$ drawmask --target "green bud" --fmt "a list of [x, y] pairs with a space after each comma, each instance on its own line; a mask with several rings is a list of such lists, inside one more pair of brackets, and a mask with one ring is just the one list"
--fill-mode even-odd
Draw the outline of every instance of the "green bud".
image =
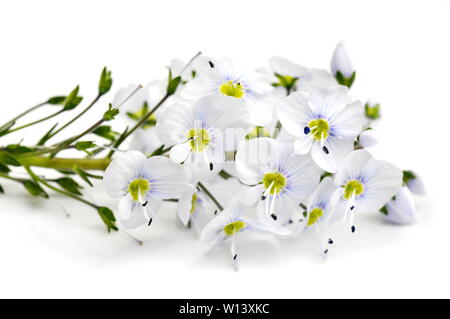
[[107, 207], [99, 207], [98, 210], [98, 212], [102, 220], [106, 226], [109, 233], [112, 230], [118, 231], [118, 229], [115, 223], [116, 221], [116, 219], [112, 211]]
[[172, 73], [170, 69], [169, 70], [169, 75], [167, 89], [167, 94], [170, 95], [174, 94], [176, 92], [177, 88], [181, 81], [181, 76], [178, 76], [174, 78], [172, 77]]
[[367, 118], [374, 120], [380, 118], [380, 104], [378, 103], [374, 104], [376, 105], [371, 105], [368, 103], [366, 103], [365, 106], [365, 114]]
[[387, 206], [385, 205], [379, 210], [380, 212], [381, 213], [385, 215], [389, 215], [388, 214]]
[[337, 71], [335, 77], [338, 83], [341, 85], [348, 86], [346, 87], [351, 88], [356, 76], [356, 72], [353, 72], [350, 78], [346, 78], [340, 71]]
[[78, 96], [79, 86], [77, 86], [67, 97], [64, 102], [64, 110], [69, 110], [73, 109], [80, 104], [83, 98], [80, 96]]
[[112, 85], [112, 82], [111, 71], [107, 70], [107, 69], [105, 66], [102, 71], [99, 83], [99, 95], [103, 95], [107, 93], [110, 89]]
[[114, 119], [119, 113], [119, 109], [115, 108], [113, 108], [111, 103], [110, 103], [107, 111], [104, 113], [103, 118], [106, 121], [110, 121]]
[[409, 181], [417, 178], [416, 174], [413, 171], [409, 170], [404, 170], [403, 173], [403, 183], [406, 185]]

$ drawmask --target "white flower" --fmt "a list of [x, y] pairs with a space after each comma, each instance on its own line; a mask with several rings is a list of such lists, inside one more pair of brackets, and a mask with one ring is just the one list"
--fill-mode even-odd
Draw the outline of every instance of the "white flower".
[[348, 213], [350, 213], [351, 230], [354, 232], [355, 228], [353, 221], [354, 214], [357, 212], [376, 212], [390, 200], [394, 195], [398, 193], [402, 185], [402, 171], [396, 167], [386, 162], [373, 159], [369, 152], [365, 150], [356, 150], [349, 154], [345, 159], [342, 168], [336, 173], [335, 182], [339, 187], [333, 195], [332, 203], [335, 205], [345, 201], [344, 222]]
[[363, 148], [369, 148], [374, 146], [377, 145], [378, 141], [376, 134], [376, 133], [373, 129], [369, 128], [369, 129], [363, 131], [359, 136], [359, 142]]
[[188, 190], [181, 194], [178, 203], [177, 210], [177, 214], [180, 220], [184, 226], [188, 226], [190, 222], [194, 226], [198, 233], [200, 233], [205, 220], [207, 219], [207, 215], [213, 216], [211, 213], [217, 214], [218, 210], [217, 208], [215, 209], [210, 200], [203, 192], [194, 187], [190, 187]]
[[190, 99], [196, 99], [206, 95], [221, 95], [226, 96], [241, 102], [243, 107], [248, 108], [250, 116], [245, 120], [254, 125], [266, 125], [273, 119], [273, 107], [266, 100], [273, 88], [269, 85], [261, 81], [251, 74], [248, 74], [238, 69], [230, 60], [223, 59], [216, 61], [209, 61], [205, 67], [199, 69], [194, 79], [190, 81], [185, 85], [180, 93], [183, 98]]
[[184, 162], [190, 164], [192, 163], [191, 167], [200, 173], [200, 171], [211, 171], [218, 172], [224, 160], [225, 148], [228, 136], [225, 129], [240, 128], [243, 124], [246, 114], [239, 101], [222, 96], [214, 95], [210, 95], [199, 99], [192, 105], [175, 104], [170, 106], [157, 122], [156, 129], [158, 135], [163, 144], [167, 146], [173, 146], [170, 151], [170, 158], [175, 162], [179, 163]]
[[310, 152], [314, 160], [321, 168], [330, 172], [336, 172], [342, 160], [347, 154], [353, 150], [353, 144], [356, 137], [361, 132], [362, 126], [362, 108], [361, 103], [357, 101], [350, 103], [349, 91], [346, 87], [340, 86], [336, 86], [328, 89], [313, 89], [306, 91], [302, 91], [291, 94], [285, 101], [278, 106], [277, 112], [282, 125], [290, 134], [294, 135], [297, 139], [294, 145], [294, 150], [299, 154], [306, 154]]
[[403, 178], [404, 182], [411, 192], [416, 195], [425, 195], [426, 191], [424, 183], [421, 177], [414, 172], [409, 170], [405, 170], [407, 171], [403, 171]]
[[150, 224], [156, 214], [163, 199], [176, 198], [189, 187], [188, 182], [190, 178], [188, 171], [181, 165], [174, 163], [167, 158], [160, 156], [156, 156], [148, 158], [142, 153], [135, 151], [128, 151], [128, 152], [120, 154], [113, 160], [106, 170], [103, 178], [107, 193], [113, 197], [121, 197], [118, 208], [121, 221], [124, 227], [129, 228], [134, 228], [146, 223]]
[[395, 224], [413, 224], [416, 220], [416, 211], [415, 206], [414, 199], [408, 187], [404, 186], [395, 196], [391, 201], [386, 204], [384, 212], [388, 214], [385, 216], [385, 220]]
[[272, 225], [266, 224], [256, 219], [248, 218], [243, 216], [245, 209], [243, 205], [236, 204], [229, 207], [224, 210], [204, 227], [201, 234], [201, 240], [213, 246], [218, 245], [226, 241], [231, 241], [231, 257], [236, 268], [237, 266], [237, 258], [238, 256], [236, 246], [236, 239], [239, 234], [245, 231], [265, 232], [272, 233], [282, 236], [287, 236], [291, 234], [290, 231], [283, 228]]
[[[315, 228], [317, 232], [321, 249], [324, 254], [328, 253], [327, 245], [333, 244], [333, 240], [327, 236], [326, 229], [330, 221], [334, 207], [331, 204], [331, 198], [337, 187], [331, 177], [325, 177], [320, 183], [314, 192], [309, 198], [306, 206], [307, 216], [305, 223], [307, 228]], [[303, 226], [299, 229], [304, 230]]]
[[346, 50], [343, 42], [339, 42], [333, 53], [331, 61], [331, 70], [333, 74], [336, 78], [339, 71], [345, 79], [350, 79], [355, 71], [355, 70], [348, 54]]
[[312, 193], [319, 183], [321, 170], [314, 164], [309, 155], [300, 155], [293, 153], [292, 142], [284, 142], [268, 138], [256, 138], [249, 141], [244, 141], [239, 145], [236, 156], [236, 166], [239, 179], [245, 184], [253, 186], [235, 198], [245, 205], [250, 206], [258, 202], [257, 209], [258, 216], [262, 221], [275, 220], [282, 225], [286, 223], [300, 203]]

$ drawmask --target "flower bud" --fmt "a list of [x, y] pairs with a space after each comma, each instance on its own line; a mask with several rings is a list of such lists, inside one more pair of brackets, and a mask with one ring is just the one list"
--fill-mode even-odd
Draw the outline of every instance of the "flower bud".
[[367, 101], [365, 105], [365, 115], [368, 119], [373, 120], [379, 119], [380, 117], [380, 104], [376, 102], [371, 101]]
[[365, 130], [360, 134], [359, 138], [359, 142], [363, 148], [369, 148], [375, 146], [378, 142], [378, 141], [375, 130], [374, 130], [370, 128]]
[[388, 214], [384, 217], [388, 221], [395, 224], [410, 224], [415, 222], [416, 218], [416, 211], [413, 197], [409, 189], [405, 185], [402, 188], [387, 205], [383, 207], [382, 211]]
[[339, 42], [334, 52], [331, 61], [331, 69], [332, 73], [335, 77], [339, 84], [344, 85], [350, 88], [353, 83], [355, 79], [356, 73], [349, 56], [346, 50], [343, 42]]
[[415, 172], [407, 170], [408, 171], [403, 171], [403, 180], [404, 184], [408, 187], [411, 192], [416, 195], [425, 195], [426, 193], [425, 187], [422, 178], [415, 173]]

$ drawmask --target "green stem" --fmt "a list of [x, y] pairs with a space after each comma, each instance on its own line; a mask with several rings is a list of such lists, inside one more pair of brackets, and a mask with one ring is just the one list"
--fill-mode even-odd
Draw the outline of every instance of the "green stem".
[[56, 192], [74, 199], [79, 201], [87, 205], [88, 205], [97, 210], [100, 206], [96, 205], [95, 204], [76, 195], [65, 191], [53, 186], [50, 184], [45, 180], [36, 175], [28, 166], [24, 166], [25, 169], [35, 182], [40, 183], [50, 189]]
[[[165, 95], [144, 117], [137, 123], [119, 140], [114, 144], [114, 148], [118, 148], [121, 144], [124, 141], [133, 133], [147, 121], [150, 117], [167, 99], [171, 94], [167, 93]], [[114, 154], [114, 150], [112, 150], [108, 153], [107, 157], [110, 158]]]
[[1, 128], [5, 127], [11, 123], [16, 121], [27, 114], [47, 104], [47, 101], [40, 103], [28, 109], [22, 113], [21, 113], [15, 117], [4, 124], [5, 125], [0, 126]]
[[29, 157], [18, 157], [17, 160], [24, 166], [32, 166], [48, 168], [56, 169], [61, 170], [72, 170], [75, 166], [81, 169], [86, 170], [97, 170], [104, 171], [110, 165], [111, 160], [107, 158], [52, 158], [40, 156], [31, 156]]
[[208, 196], [221, 211], [225, 210], [224, 209], [223, 207], [219, 202], [207, 188], [200, 182], [198, 182], [198, 185], [201, 190]]
[[25, 182], [26, 180], [27, 179], [22, 179], [13, 177], [7, 174], [1, 173], [0, 172], [0, 177], [6, 179], [7, 179], [21, 183]]
[[77, 120], [93, 107], [100, 98], [103, 95], [99, 94], [98, 94], [94, 100], [81, 112], [72, 119], [65, 124], [57, 130], [51, 134], [47, 141], [54, 136], [73, 123]]
[[18, 127], [11, 130], [9, 130], [2, 135], [6, 135], [14, 132], [34, 125], [45, 121], [57, 116], [65, 111], [66, 110], [62, 109], [48, 116], [35, 121]]

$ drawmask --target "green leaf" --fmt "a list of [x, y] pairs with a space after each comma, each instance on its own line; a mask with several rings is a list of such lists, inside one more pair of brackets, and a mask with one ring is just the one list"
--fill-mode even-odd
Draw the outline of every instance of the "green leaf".
[[75, 147], [77, 150], [86, 152], [88, 155], [92, 155], [92, 154], [88, 149], [97, 146], [91, 141], [80, 141], [75, 144]]
[[45, 144], [48, 139], [49, 139], [53, 136], [52, 134], [55, 128], [57, 127], [58, 123], [55, 123], [45, 135], [38, 141], [37, 145], [39, 145], [40, 146]]
[[4, 194], [4, 190], [2, 186], [0, 184], [0, 193], [3, 194]]
[[82, 195], [82, 193], [80, 191], [83, 187], [76, 182], [71, 178], [67, 177], [63, 177], [56, 180], [55, 181], [56, 183], [64, 189], [70, 192], [71, 193], [78, 195]]
[[102, 220], [106, 226], [109, 233], [112, 230], [118, 231], [118, 229], [115, 223], [116, 221], [116, 219], [113, 212], [107, 207], [99, 207], [98, 210], [98, 212]]
[[65, 96], [55, 96], [48, 99], [47, 104], [54, 105], [62, 105], [65, 101], [67, 97]]
[[6, 146], [6, 149], [9, 153], [14, 154], [22, 154], [32, 152], [36, 149], [34, 149], [18, 144], [11, 144]]
[[1, 127], [0, 128], [0, 136], [2, 136], [6, 134], [12, 126], [14, 126], [16, 122], [15, 121], [7, 123]]
[[102, 95], [106, 94], [110, 89], [112, 85], [112, 82], [111, 71], [107, 70], [107, 69], [105, 66], [102, 71], [99, 83], [99, 94]]
[[170, 69], [169, 72], [169, 78], [167, 88], [167, 94], [170, 95], [174, 94], [176, 92], [177, 88], [181, 81], [181, 76], [178, 76], [174, 78], [172, 78], [172, 73]]
[[24, 180], [23, 184], [27, 191], [33, 196], [40, 196], [46, 198], [48, 198], [48, 194], [43, 190], [39, 184], [33, 181], [29, 180], [25, 181]]
[[94, 134], [98, 136], [102, 137], [111, 141], [115, 141], [117, 136], [119, 135], [119, 133], [112, 130], [110, 126], [104, 125], [106, 126], [100, 126], [92, 132]]
[[163, 150], [164, 150], [164, 144], [162, 145], [153, 151], [149, 157], [161, 155]]
[[0, 163], [2, 163], [6, 165], [10, 165], [18, 167], [22, 165], [11, 155], [7, 153], [2, 152], [1, 154], [0, 152]]
[[106, 121], [110, 121], [114, 119], [119, 113], [119, 109], [115, 108], [113, 108], [111, 103], [110, 103], [107, 111], [104, 113], [103, 118]]
[[9, 173], [10, 171], [10, 170], [7, 166], [0, 163], [0, 172], [3, 173]]
[[73, 109], [77, 106], [79, 105], [83, 98], [79, 96], [78, 97], [79, 86], [78, 86], [69, 94], [64, 102], [64, 110], [69, 110]]
[[76, 166], [73, 169], [74, 172], [88, 184], [92, 187], [93, 185], [89, 179], [88, 176], [88, 174], [84, 171]]

